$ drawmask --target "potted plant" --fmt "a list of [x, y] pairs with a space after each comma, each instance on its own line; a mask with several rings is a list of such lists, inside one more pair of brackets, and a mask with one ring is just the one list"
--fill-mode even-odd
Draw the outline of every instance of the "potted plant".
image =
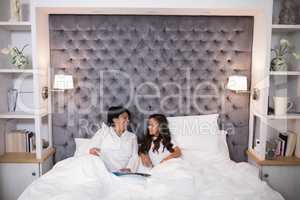
[[296, 59], [300, 59], [300, 54], [296, 53], [291, 50], [292, 48], [289, 41], [285, 39], [281, 39], [280, 42], [279, 47], [271, 50], [271, 51], [275, 53], [275, 57], [271, 60], [271, 71], [287, 71], [288, 69], [288, 62], [291, 58], [291, 56], [295, 58]]
[[20, 49], [16, 47], [10, 48], [3, 48], [1, 52], [9, 57], [9, 62], [15, 66], [19, 69], [23, 69], [29, 64], [28, 57], [24, 55], [23, 50], [29, 45], [27, 44], [23, 46], [21, 50]]

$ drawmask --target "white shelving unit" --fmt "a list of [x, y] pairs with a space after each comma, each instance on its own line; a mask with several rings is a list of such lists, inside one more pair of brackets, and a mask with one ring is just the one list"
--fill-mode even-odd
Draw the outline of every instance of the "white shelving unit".
[[[34, 36], [35, 34], [30, 17], [31, 5], [31, 0], [22, 0], [22, 13], [24, 21], [14, 22], [10, 22], [10, 0], [0, 0], [0, 49], [10, 47], [8, 46], [21, 48], [28, 43], [28, 47], [24, 48], [24, 54], [29, 57], [29, 65], [22, 69], [18, 69], [9, 63], [7, 55], [0, 53], [0, 146], [0, 182], [5, 184], [0, 184], [0, 199], [11, 200], [15, 200], [31, 182], [49, 170], [53, 165], [52, 160], [55, 151], [52, 147], [52, 137], [49, 119], [48, 110], [40, 99], [41, 97], [39, 86], [46, 86], [43, 81], [47, 73], [36, 61]], [[5, 144], [6, 136], [13, 130], [22, 130], [24, 129], [32, 131], [35, 135], [36, 150], [33, 152], [6, 152]], [[9, 89], [15, 89], [18, 91], [16, 108], [15, 112], [8, 112], [8, 96], [7, 94]], [[49, 143], [48, 147], [43, 147], [43, 143]]]
[[[288, 62], [288, 67], [287, 71], [269, 71], [268, 95], [267, 96], [269, 104], [264, 113], [259, 114], [255, 114], [261, 121], [260, 126], [264, 128], [260, 128], [259, 136], [254, 136], [252, 137], [261, 141], [261, 147], [252, 152], [262, 159], [265, 159], [266, 145], [266, 141], [278, 136], [279, 132], [293, 131], [300, 134], [299, 128], [300, 128], [300, 79], [300, 60], [296, 60], [292, 55]], [[273, 0], [273, 23], [271, 26], [271, 31], [270, 40], [272, 49], [278, 48], [281, 39], [287, 39], [293, 47], [293, 51], [300, 53], [300, 19], [299, 19], [299, 24], [279, 24], [279, 16], [282, 0]], [[286, 115], [281, 116], [275, 115], [271, 112], [274, 108], [273, 97], [277, 97], [275, 96], [286, 97], [294, 103], [293, 109], [289, 111]], [[271, 53], [271, 60], [275, 55]], [[254, 149], [255, 144], [253, 142], [252, 147]]]
[[[39, 66], [35, 62], [33, 37], [32, 24], [30, 17], [30, 0], [26, 0], [22, 1], [22, 9], [26, 7], [26, 10], [22, 10], [25, 20], [26, 21], [10, 22], [10, 0], [0, 1], [0, 35], [1, 39], [0, 44], [0, 49], [9, 47], [16, 47], [21, 48], [26, 44], [29, 46], [24, 49], [24, 53], [29, 59], [29, 65], [24, 68], [26, 69], [16, 69], [16, 67], [9, 63], [7, 55], [0, 53], [0, 91], [1, 95], [0, 100], [0, 137], [5, 139], [6, 130], [2, 129], [5, 125], [7, 120], [16, 119], [32, 119], [23, 128], [28, 128], [36, 133], [36, 140], [37, 150], [35, 154], [37, 159], [41, 159], [43, 150], [41, 147], [42, 141], [40, 140], [45, 139], [50, 142], [52, 147], [51, 137], [51, 133], [49, 133], [49, 123], [46, 123], [47, 120], [41, 118], [47, 118], [48, 113], [47, 108], [43, 107], [40, 100], [41, 95], [39, 88], [35, 87], [40, 84], [40, 82], [48, 71], [41, 71]], [[8, 112], [7, 93], [9, 89], [17, 89], [18, 93], [17, 104], [15, 112]], [[5, 147], [4, 140], [1, 140], [0, 145], [0, 156], [5, 154]], [[22, 129], [22, 126], [16, 122], [15, 127]]]
[[[293, 155], [289, 157], [285, 156], [279, 156], [269, 161], [266, 156], [267, 146], [267, 141], [271, 141], [278, 138], [280, 133], [290, 131], [294, 132], [299, 135], [300, 133], [300, 61], [295, 59], [291, 56], [288, 61], [288, 67], [287, 71], [269, 71], [269, 76], [265, 78], [268, 80], [266, 90], [267, 94], [264, 100], [268, 100], [268, 105], [263, 113], [254, 113], [254, 122], [253, 131], [250, 135], [250, 141], [252, 141], [247, 152], [249, 161], [259, 167], [261, 179], [265, 181], [274, 189], [281, 193], [285, 199], [292, 200], [299, 200], [300, 192], [297, 187], [300, 183], [299, 179], [300, 159]], [[279, 15], [283, 0], [273, 0], [273, 8], [272, 19], [273, 23], [269, 28], [271, 28], [270, 35], [266, 36], [270, 39], [270, 49], [278, 48], [282, 38], [288, 40], [293, 47], [294, 52], [300, 52], [300, 19], [298, 19], [298, 24], [288, 25], [290, 24], [279, 24]], [[274, 115], [274, 108], [273, 97], [279, 97], [286, 97], [295, 104], [293, 108], [284, 115]], [[274, 58], [274, 54], [269, 51], [267, 55], [271, 54], [271, 59]], [[300, 8], [300, 1], [294, 1], [298, 3]], [[268, 67], [270, 70], [270, 64]]]

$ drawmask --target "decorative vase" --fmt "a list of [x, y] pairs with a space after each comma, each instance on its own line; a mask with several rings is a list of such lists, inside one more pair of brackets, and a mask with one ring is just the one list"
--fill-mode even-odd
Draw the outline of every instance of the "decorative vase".
[[294, 0], [283, 0], [281, 6], [281, 8], [279, 16], [279, 24], [296, 24], [297, 16], [298, 12], [297, 9], [297, 5]]
[[288, 97], [278, 97], [274, 96], [273, 98], [274, 104], [274, 112], [275, 110], [274, 114], [277, 115], [281, 116], [282, 115], [286, 115], [289, 110], [294, 106], [294, 104], [291, 100], [290, 102]]
[[9, 89], [8, 92], [8, 111], [11, 112], [15, 112], [16, 108], [16, 107], [18, 92], [16, 89]]
[[17, 21], [17, 22], [22, 20], [21, 5], [21, 0], [10, 0], [10, 10], [11, 16], [10, 21], [15, 21], [13, 22]]

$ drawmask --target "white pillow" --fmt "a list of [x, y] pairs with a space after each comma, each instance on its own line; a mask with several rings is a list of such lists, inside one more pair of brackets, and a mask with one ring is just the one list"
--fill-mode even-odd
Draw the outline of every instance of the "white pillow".
[[[226, 140], [226, 131], [220, 130], [218, 134], [214, 135], [211, 136], [210, 141], [211, 143], [214, 139], [215, 140], [214, 144], [214, 148], [207, 149], [203, 150], [187, 149], [182, 149], [183, 159], [188, 161], [191, 163], [195, 163], [203, 161], [214, 162], [228, 160], [230, 160], [228, 148]], [[215, 144], [216, 144], [218, 145], [216, 147]]]
[[75, 138], [76, 149], [74, 155], [75, 156], [80, 156], [88, 154], [90, 148], [96, 147], [95, 146], [94, 142], [95, 143], [97, 144], [97, 139], [95, 139], [97, 136], [97, 134], [102, 134], [103, 131], [107, 131], [107, 130], [109, 127], [103, 122], [100, 129], [99, 129], [91, 139], [87, 138]]
[[86, 138], [75, 138], [76, 149], [74, 155], [75, 157], [79, 156], [86, 155], [89, 149], [90, 144], [91, 140], [92, 139]]
[[172, 117], [168, 117], [169, 126], [171, 133], [180, 148], [184, 149], [195, 150], [208, 151], [212, 151], [216, 149], [218, 145], [217, 141], [215, 137], [219, 132], [218, 123], [218, 114], [213, 114], [209, 115], [188, 116]]
[[223, 130], [220, 130], [220, 134], [218, 134], [218, 148], [220, 155], [224, 157], [225, 158], [230, 159], [230, 156], [228, 147], [226, 138], [227, 134], [227, 131]]

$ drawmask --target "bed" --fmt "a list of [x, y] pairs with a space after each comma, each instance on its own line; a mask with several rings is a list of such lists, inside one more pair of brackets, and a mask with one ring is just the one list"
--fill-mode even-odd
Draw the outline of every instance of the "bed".
[[[174, 138], [182, 148], [183, 156], [179, 159], [173, 159], [155, 167], [150, 172], [152, 177], [145, 177], [133, 175], [118, 177], [107, 171], [101, 159], [97, 156], [93, 156], [78, 152], [79, 151], [85, 152], [84, 146], [77, 147], [75, 156], [64, 160], [57, 163], [52, 170], [31, 184], [20, 197], [19, 200], [36, 200], [40, 199], [49, 200], [77, 200], [81, 199], [98, 200], [103, 199], [107, 200], [114, 199], [131, 200], [138, 199], [153, 200], [168, 199], [177, 200], [222, 200], [226, 199], [231, 200], [235, 199], [242, 200], [264, 200], [262, 199], [283, 200], [282, 196], [277, 192], [271, 189], [267, 184], [258, 178], [258, 170], [253, 166], [245, 162], [236, 163], [230, 160], [226, 139], [226, 132], [218, 129], [217, 122], [218, 114], [209, 115], [176, 117], [169, 117], [170, 128]], [[88, 144], [88, 139], [85, 140], [86, 144]]]
[[[251, 81], [251, 71], [253, 28], [253, 17], [245, 16], [165, 16], [115, 15], [49, 15], [50, 31], [51, 74], [72, 74], [75, 80], [74, 90], [62, 93], [55, 93], [52, 100], [53, 122], [53, 142], [56, 149], [55, 159], [57, 163], [52, 170], [31, 184], [20, 197], [19, 200], [57, 199], [62, 200], [88, 199], [92, 200], [127, 199], [157, 200], [164, 199], [193, 200], [197, 199], [206, 200], [247, 200], [262, 199], [283, 200], [282, 196], [258, 178], [258, 170], [246, 162], [247, 158], [245, 151], [248, 146], [250, 95], [240, 94], [226, 90], [225, 85], [228, 77], [236, 74], [245, 75]], [[100, 127], [99, 123], [106, 121], [107, 107], [114, 105], [126, 105], [132, 113], [131, 129], [140, 139], [148, 114], [161, 113], [167, 114], [172, 134], [183, 151], [182, 158], [169, 161], [154, 168], [149, 178], [134, 176], [117, 177], [106, 171], [102, 160], [94, 156], [76, 153], [80, 148], [77, 138], [89, 138]]]

